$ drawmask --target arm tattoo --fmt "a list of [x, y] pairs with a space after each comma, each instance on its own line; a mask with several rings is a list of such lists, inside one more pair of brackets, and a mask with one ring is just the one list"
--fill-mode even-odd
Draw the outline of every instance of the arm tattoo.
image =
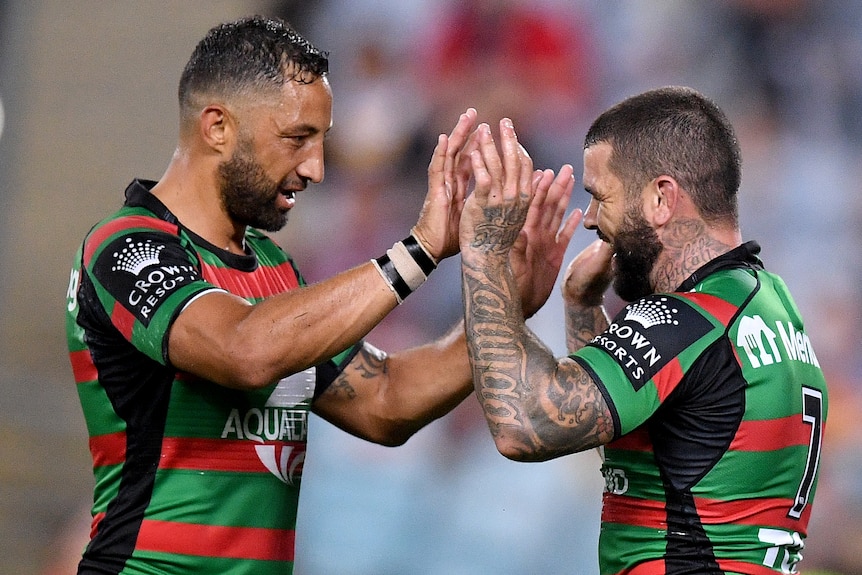
[[375, 348], [369, 344], [365, 343], [350, 363], [338, 376], [326, 390], [325, 394], [342, 396], [347, 399], [356, 399], [357, 391], [350, 382], [351, 374], [355, 374], [362, 379], [372, 379], [388, 372], [388, 355], [381, 350]]
[[583, 307], [566, 305], [566, 335], [567, 349], [570, 354], [576, 352], [590, 342], [594, 337], [607, 329], [609, 324], [608, 319], [602, 306]]
[[482, 406], [494, 439], [506, 437], [518, 445], [524, 459], [545, 459], [582, 450], [605, 443], [612, 437], [613, 429], [603, 397], [587, 375], [573, 362], [566, 360], [559, 366], [551, 351], [535, 338], [524, 325], [517, 297], [517, 291], [505, 258], [499, 257], [482, 258], [482, 264], [477, 266], [462, 254], [462, 285], [464, 292], [466, 333], [477, 395]]

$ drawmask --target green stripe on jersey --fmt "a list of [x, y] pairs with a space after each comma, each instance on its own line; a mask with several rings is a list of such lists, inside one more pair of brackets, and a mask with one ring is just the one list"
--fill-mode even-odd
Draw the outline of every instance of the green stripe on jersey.
[[[257, 473], [239, 473], [177, 469], [161, 469], [157, 471], [152, 501], [147, 511], [147, 519], [202, 524], [282, 529], [287, 525], [294, 525], [297, 509], [297, 498], [298, 488], [284, 484], [269, 472]], [[208, 497], [206, 493], [231, 493], [230, 497]], [[266, 494], [266, 500], [259, 499], [262, 493]]]
[[601, 527], [599, 547], [602, 551], [600, 558], [600, 573], [605, 574], [618, 573], [627, 567], [663, 556], [665, 551], [664, 537], [667, 531], [635, 526], [603, 522]]
[[93, 469], [96, 487], [94, 491], [95, 495], [95, 500], [92, 509], [94, 514], [106, 512], [109, 504], [116, 498], [120, 483], [123, 469], [122, 464], [116, 464], [97, 467]]
[[[732, 495], [734, 500], [754, 498], [764, 498], [793, 499], [804, 471], [801, 465], [806, 461], [808, 445], [790, 447], [764, 452], [727, 451], [717, 465], [706, 474], [691, 491], [695, 496], [706, 494], [712, 498], [722, 494]], [[732, 492], [727, 489], [727, 485], [734, 485]]]
[[125, 423], [115, 412], [104, 388], [97, 380], [83, 383], [77, 384], [77, 390], [81, 404], [86, 406], [86, 422], [89, 438], [125, 431], [126, 427]]
[[[164, 553], [136, 550], [124, 569], [119, 575], [154, 575], [153, 567], [159, 567], [159, 573], [227, 574], [234, 575], [283, 575], [292, 572], [292, 563], [280, 561], [266, 561], [230, 558], [217, 558]], [[140, 566], [142, 560], [144, 565]]]

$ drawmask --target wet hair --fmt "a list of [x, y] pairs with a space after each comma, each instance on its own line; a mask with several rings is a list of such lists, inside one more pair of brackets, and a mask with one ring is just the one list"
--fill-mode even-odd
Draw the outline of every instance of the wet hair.
[[282, 19], [252, 16], [219, 25], [211, 29], [195, 48], [181, 75], [178, 92], [181, 117], [186, 117], [199, 104], [198, 97], [216, 95], [227, 101], [250, 96], [259, 97], [277, 93], [287, 81], [309, 83], [328, 74], [328, 53], [320, 51]]
[[594, 121], [585, 138], [584, 148], [603, 142], [611, 145], [609, 168], [621, 180], [628, 191], [640, 190], [652, 179], [661, 175], [670, 175], [689, 193], [701, 216], [709, 223], [723, 222], [738, 225], [737, 193], [741, 182], [741, 152], [732, 126], [722, 110], [712, 101], [691, 88], [671, 86], [642, 93], [624, 100], [605, 111]]

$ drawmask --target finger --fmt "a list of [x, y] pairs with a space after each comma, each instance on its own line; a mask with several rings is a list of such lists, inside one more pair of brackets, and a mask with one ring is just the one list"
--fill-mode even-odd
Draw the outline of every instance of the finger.
[[488, 124], [484, 123], [479, 126], [478, 139], [478, 149], [482, 158], [484, 166], [494, 185], [501, 189], [503, 185], [504, 171], [502, 162]]
[[469, 108], [464, 113], [460, 115], [455, 127], [449, 136], [444, 169], [444, 178], [450, 193], [456, 196], [459, 194], [458, 169], [458, 155], [469, 140], [470, 136], [475, 124], [477, 113], [474, 108]]
[[535, 183], [534, 190], [534, 202], [540, 203], [544, 203], [549, 188], [554, 180], [555, 175], [552, 169], [536, 170], [534, 178]]
[[491, 192], [492, 184], [492, 177], [487, 168], [484, 156], [480, 150], [475, 150], [470, 154], [471, 164], [475, 185], [473, 195], [484, 203], [486, 203]]
[[548, 210], [551, 221], [550, 225], [558, 229], [570, 203], [571, 195], [574, 188], [574, 177], [572, 165], [567, 164], [562, 167], [548, 190], [547, 201], [554, 203], [555, 210]]
[[519, 143], [517, 147], [518, 151], [519, 168], [518, 185], [518, 193], [523, 200], [532, 201], [534, 188], [531, 184], [533, 169], [532, 159], [526, 149]]
[[547, 189], [550, 184], [550, 180], [545, 170], [535, 170], [532, 175], [531, 187], [532, 191], [532, 203], [525, 223], [525, 227], [533, 226], [539, 219], [539, 213], [541, 209]]
[[431, 160], [428, 169], [428, 179], [429, 191], [438, 191], [446, 188], [445, 175], [444, 170], [446, 161], [448, 145], [448, 137], [444, 134], [440, 134], [436, 145], [433, 151]]
[[468, 108], [465, 112], [461, 114], [455, 127], [449, 137], [450, 144], [454, 149], [453, 155], [463, 147], [474, 127], [477, 116], [477, 111], [473, 108]]
[[[508, 118], [504, 118], [499, 121], [500, 139], [500, 146], [503, 158], [503, 193], [508, 198], [514, 198], [523, 191], [522, 186], [523, 181], [521, 173], [522, 165], [521, 149], [517, 139], [512, 121]], [[529, 180], [532, 176], [532, 168], [528, 174], [527, 186], [529, 186]]]
[[567, 246], [576, 230], [583, 217], [583, 213], [581, 209], [577, 208], [567, 217], [562, 227], [557, 234], [557, 243]]
[[481, 124], [468, 135], [467, 140], [461, 148], [455, 155], [456, 159], [455, 171], [461, 173], [465, 173], [469, 175], [470, 171], [470, 155], [474, 150], [478, 150], [479, 148], [480, 135], [482, 130]]
[[527, 223], [530, 227], [542, 229], [546, 228], [552, 223], [546, 212], [545, 205], [548, 189], [554, 181], [554, 170], [546, 169], [544, 170], [535, 172], [534, 181], [535, 183], [531, 205], [527, 217]]
[[478, 150], [479, 144], [479, 129], [477, 128], [470, 133], [466, 142], [462, 148], [456, 155], [455, 159], [454, 174], [455, 188], [454, 201], [462, 201], [466, 197], [472, 172], [471, 160], [470, 155], [473, 151]]

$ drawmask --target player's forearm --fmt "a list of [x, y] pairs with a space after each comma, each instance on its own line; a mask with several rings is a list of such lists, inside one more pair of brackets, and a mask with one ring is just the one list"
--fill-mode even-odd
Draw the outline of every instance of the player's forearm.
[[363, 347], [341, 374], [314, 404], [316, 413], [347, 432], [372, 442], [390, 446], [402, 445], [418, 430], [451, 410], [473, 391], [470, 368], [467, 357], [463, 326], [458, 325], [442, 338], [434, 342], [389, 355], [365, 342]]
[[492, 259], [473, 259], [469, 253], [462, 253], [462, 273], [465, 304], [466, 335], [472, 362], [475, 389], [498, 450], [509, 459], [525, 461], [543, 461], [600, 445], [612, 438], [612, 426], [608, 409], [598, 389], [584, 370], [570, 359], [557, 360], [553, 354], [524, 324], [517, 301], [512, 299], [514, 281], [505, 266]]
[[388, 383], [383, 395], [387, 405], [387, 410], [403, 423], [404, 431], [410, 434], [449, 412], [473, 392], [472, 374], [468, 358], [463, 324], [459, 322], [441, 338], [428, 344], [391, 354], [388, 361]]
[[272, 360], [277, 363], [276, 371], [296, 372], [330, 358], [359, 340], [384, 319], [397, 305], [397, 299], [371, 263], [365, 263], [321, 282], [269, 298], [256, 306], [246, 330], [253, 337], [257, 336], [260, 348], [270, 347], [269, 354]]
[[532, 358], [528, 355], [528, 334], [520, 309], [515, 283], [503, 257], [488, 255], [466, 249], [462, 254], [462, 282], [465, 312], [465, 330], [468, 350], [470, 355], [475, 390], [498, 449], [508, 456], [517, 452], [531, 452], [536, 444], [529, 419], [525, 417], [530, 399], [526, 379], [528, 361], [537, 361], [541, 353]]
[[227, 293], [216, 292], [205, 295], [190, 304], [179, 316], [172, 327], [169, 345], [170, 359], [176, 367], [225, 386], [246, 389], [263, 387], [281, 378], [319, 363], [339, 353], [363, 337], [397, 305], [395, 297], [379, 273], [370, 262], [337, 275], [318, 284], [285, 292], [253, 305]]

